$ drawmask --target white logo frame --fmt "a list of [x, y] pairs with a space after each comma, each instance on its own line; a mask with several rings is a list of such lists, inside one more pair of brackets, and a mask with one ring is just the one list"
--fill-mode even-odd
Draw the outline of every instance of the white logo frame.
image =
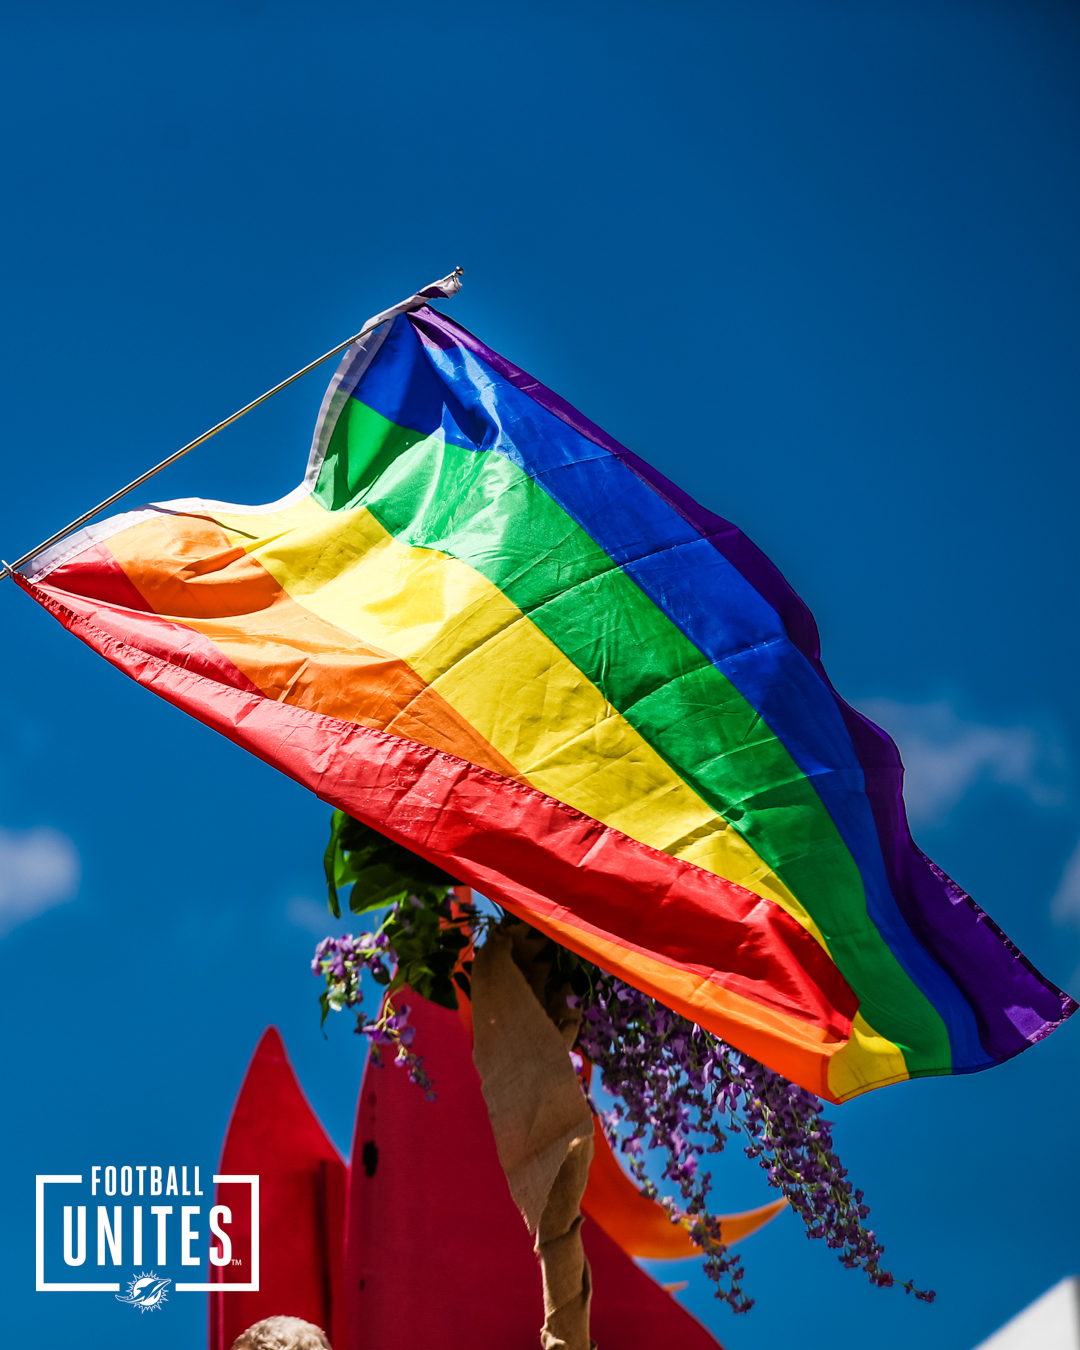
[[[45, 1186], [49, 1184], [83, 1184], [82, 1174], [39, 1174], [35, 1176], [36, 1188], [36, 1230], [35, 1234], [36, 1292], [98, 1292], [120, 1293], [120, 1282], [46, 1282], [44, 1278], [45, 1252]], [[213, 1175], [213, 1183], [243, 1183], [251, 1186], [251, 1279], [244, 1283], [174, 1283], [174, 1292], [259, 1292], [259, 1175]]]

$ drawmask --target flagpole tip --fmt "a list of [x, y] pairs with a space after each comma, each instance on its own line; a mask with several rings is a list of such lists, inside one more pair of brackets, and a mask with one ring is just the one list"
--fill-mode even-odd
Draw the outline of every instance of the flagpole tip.
[[456, 295], [461, 288], [464, 268], [457, 266], [450, 274], [418, 291], [416, 295], [425, 299], [448, 299]]

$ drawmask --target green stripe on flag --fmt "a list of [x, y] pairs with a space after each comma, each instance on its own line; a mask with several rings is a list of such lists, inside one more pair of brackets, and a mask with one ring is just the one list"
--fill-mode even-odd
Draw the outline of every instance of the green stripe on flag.
[[338, 420], [313, 495], [329, 510], [366, 506], [390, 534], [412, 546], [441, 550], [469, 565], [498, 587], [591, 681], [670, 766], [737, 830], [801, 901], [823, 933], [834, 961], [855, 991], [867, 1022], [903, 1049], [911, 1074], [952, 1063], [947, 1031], [937, 1011], [907, 975], [867, 913], [862, 877], [819, 795], [757, 711], [542, 487], [503, 455], [460, 448], [393, 424], [355, 398], [349, 398]]

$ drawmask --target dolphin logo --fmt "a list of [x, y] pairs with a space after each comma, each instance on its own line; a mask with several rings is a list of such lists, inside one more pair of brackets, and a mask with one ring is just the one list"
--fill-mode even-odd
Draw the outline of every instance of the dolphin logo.
[[167, 1300], [167, 1287], [173, 1282], [168, 1278], [158, 1278], [155, 1272], [142, 1272], [130, 1281], [127, 1295], [115, 1295], [118, 1301], [126, 1303], [138, 1308], [142, 1312], [160, 1309]]

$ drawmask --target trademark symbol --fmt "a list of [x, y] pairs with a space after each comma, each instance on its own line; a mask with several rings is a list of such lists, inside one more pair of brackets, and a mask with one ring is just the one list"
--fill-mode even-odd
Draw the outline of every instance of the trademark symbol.
[[242, 1260], [239, 1258], [232, 1258], [231, 1265], [234, 1266], [239, 1266], [242, 1264]]

